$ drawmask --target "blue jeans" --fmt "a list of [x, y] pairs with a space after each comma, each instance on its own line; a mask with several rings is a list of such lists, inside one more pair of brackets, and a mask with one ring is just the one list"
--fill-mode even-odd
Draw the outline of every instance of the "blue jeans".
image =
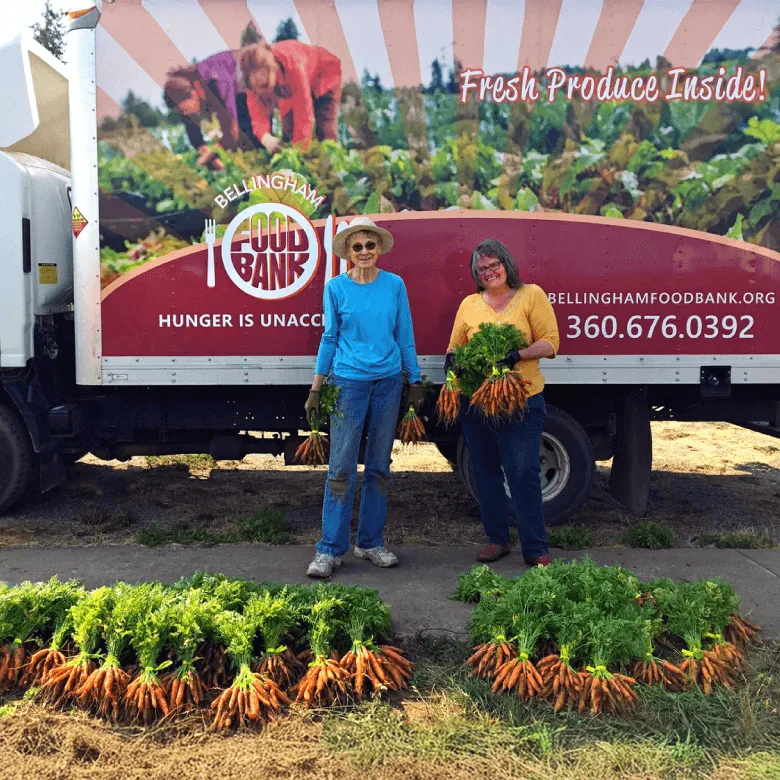
[[391, 455], [399, 413], [402, 385], [401, 372], [394, 376], [374, 381], [361, 381], [334, 376], [334, 382], [340, 389], [338, 400], [338, 414], [331, 415], [330, 424], [330, 455], [322, 518], [322, 537], [316, 546], [318, 552], [338, 556], [347, 552], [350, 544], [350, 527], [355, 489], [359, 448], [363, 429], [367, 427], [367, 441], [364, 460], [365, 466], [363, 478], [356, 545], [364, 549], [383, 546], [383, 531], [387, 514], [387, 493], [389, 484]]
[[548, 542], [544, 519], [539, 460], [541, 437], [546, 416], [546, 406], [543, 396], [540, 392], [528, 399], [528, 407], [523, 416], [495, 421], [483, 418], [482, 413], [468, 406], [469, 400], [464, 398], [461, 404], [460, 423], [472, 464], [483, 527], [490, 542], [501, 546], [509, 543], [508, 504], [504, 486], [504, 475], [507, 481], [515, 510], [523, 557], [535, 558], [548, 554]]

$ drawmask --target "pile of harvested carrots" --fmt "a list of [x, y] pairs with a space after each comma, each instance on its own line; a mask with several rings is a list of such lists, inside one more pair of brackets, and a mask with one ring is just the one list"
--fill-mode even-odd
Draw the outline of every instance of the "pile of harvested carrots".
[[284, 586], [201, 573], [168, 587], [158, 583], [124, 584], [87, 591], [77, 582], [24, 583], [14, 587], [0, 587], [0, 695], [33, 688], [39, 701], [61, 708], [79, 708], [111, 722], [146, 725], [200, 711], [216, 730], [259, 727], [279, 717], [294, 701], [305, 707], [323, 707], [354, 702], [407, 688], [413, 667], [398, 647], [373, 642], [390, 636], [390, 611], [374, 590], [350, 585]]
[[478, 602], [472, 614], [470, 630], [475, 646], [467, 662], [473, 676], [488, 680], [494, 693], [511, 693], [524, 700], [536, 699], [549, 702], [556, 712], [569, 708], [580, 712], [627, 714], [634, 705], [643, 686], [659, 685], [674, 693], [697, 687], [707, 696], [718, 686], [733, 687], [744, 668], [744, 647], [757, 641], [759, 628], [738, 615], [739, 598], [728, 584], [718, 579], [676, 583], [666, 578], [642, 585], [633, 574], [618, 566], [600, 567], [587, 557], [582, 561], [557, 561], [548, 567], [532, 569], [521, 577], [509, 579], [481, 566], [461, 576], [454, 598]]

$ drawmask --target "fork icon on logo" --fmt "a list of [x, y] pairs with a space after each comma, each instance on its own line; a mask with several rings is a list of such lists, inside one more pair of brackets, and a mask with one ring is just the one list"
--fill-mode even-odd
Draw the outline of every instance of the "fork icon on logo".
[[215, 287], [214, 245], [216, 238], [216, 224], [215, 220], [206, 220], [205, 225], [205, 237], [208, 248], [207, 283], [207, 287], [211, 288]]

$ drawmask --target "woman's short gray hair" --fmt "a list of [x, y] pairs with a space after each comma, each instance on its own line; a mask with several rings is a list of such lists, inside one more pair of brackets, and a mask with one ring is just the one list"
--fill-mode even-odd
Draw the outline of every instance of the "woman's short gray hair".
[[472, 276], [477, 286], [477, 290], [481, 291], [485, 289], [477, 272], [476, 265], [480, 258], [495, 258], [501, 262], [507, 274], [507, 283], [510, 288], [515, 289], [522, 287], [523, 283], [520, 277], [516, 264], [512, 255], [504, 244], [496, 239], [488, 238], [479, 243], [472, 254], [470, 265]]

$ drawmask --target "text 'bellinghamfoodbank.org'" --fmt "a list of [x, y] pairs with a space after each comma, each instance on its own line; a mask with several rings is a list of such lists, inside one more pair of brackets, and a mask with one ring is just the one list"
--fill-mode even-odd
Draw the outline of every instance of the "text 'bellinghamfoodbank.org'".
[[548, 292], [548, 300], [554, 305], [688, 305], [694, 304], [711, 305], [775, 305], [776, 295], [774, 291], [763, 292], [759, 291], [706, 292], [700, 291], [623, 292], [617, 291], [587, 292]]
[[[548, 298], [553, 305], [568, 306], [683, 306], [700, 305], [708, 308], [699, 313], [671, 314], [645, 313], [637, 314], [621, 313], [615, 308], [616, 313], [566, 314], [563, 330], [568, 339], [649, 339], [653, 338], [676, 339], [751, 339], [755, 337], [754, 327], [762, 312], [771, 314], [771, 310], [757, 308], [750, 314], [746, 314], [743, 307], [773, 306], [776, 301], [775, 292], [747, 291], [712, 292], [677, 291], [655, 292], [548, 292]], [[740, 307], [739, 311], [710, 307]]]

